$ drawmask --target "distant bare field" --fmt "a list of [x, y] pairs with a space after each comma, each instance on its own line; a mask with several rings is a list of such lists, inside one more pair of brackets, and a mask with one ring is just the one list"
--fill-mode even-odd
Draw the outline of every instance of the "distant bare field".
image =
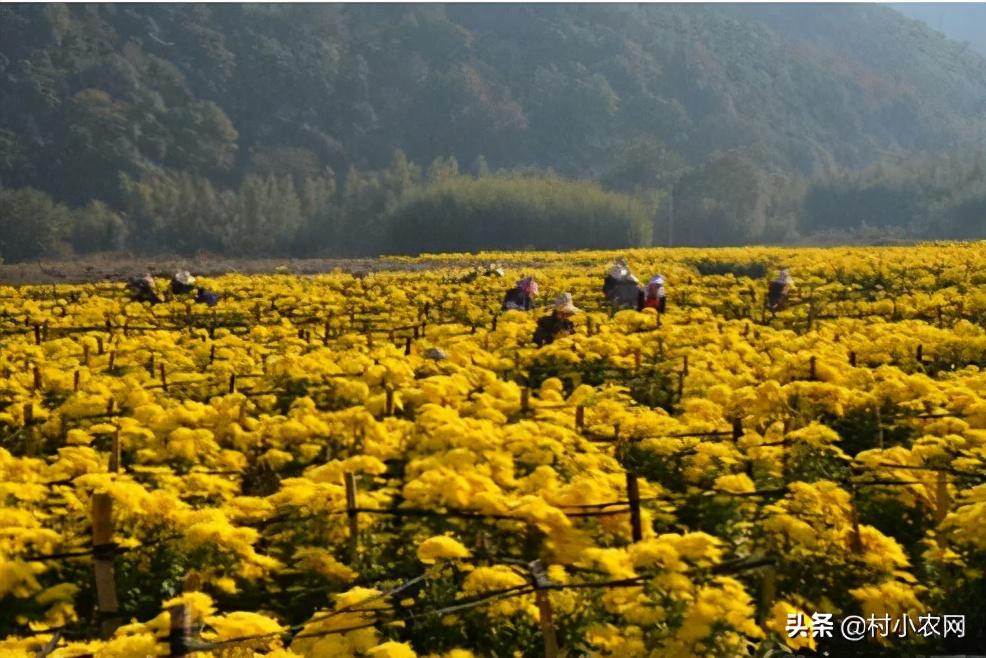
[[214, 276], [230, 273], [254, 274], [273, 273], [280, 270], [299, 275], [310, 275], [331, 272], [337, 270], [354, 273], [364, 272], [427, 269], [436, 265], [425, 262], [408, 263], [379, 258], [331, 259], [318, 258], [308, 259], [246, 259], [215, 256], [181, 257], [146, 257], [102, 255], [101, 256], [67, 260], [46, 260], [0, 265], [0, 285], [18, 285], [48, 283], [75, 283], [123, 280], [135, 274], [149, 272], [157, 276], [170, 276], [179, 269], [186, 269], [197, 275]]

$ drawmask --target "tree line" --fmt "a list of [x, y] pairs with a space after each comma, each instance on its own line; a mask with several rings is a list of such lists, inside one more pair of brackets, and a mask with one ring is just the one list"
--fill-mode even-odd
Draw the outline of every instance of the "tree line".
[[607, 248], [674, 244], [701, 246], [794, 242], [809, 239], [843, 242], [880, 239], [981, 239], [986, 237], [986, 180], [983, 155], [910, 159], [877, 165], [859, 172], [839, 172], [810, 179], [767, 173], [739, 151], [720, 154], [698, 167], [685, 167], [659, 148], [641, 156], [639, 149], [597, 181], [567, 180], [548, 170], [489, 170], [481, 159], [465, 172], [454, 158], [438, 158], [423, 167], [396, 150], [387, 166], [380, 169], [349, 168], [342, 176], [328, 169], [316, 174], [246, 176], [238, 185], [220, 187], [205, 177], [182, 172], [165, 172], [134, 178], [121, 174], [116, 208], [98, 200], [76, 207], [56, 202], [44, 192], [30, 188], [0, 188], [0, 257], [8, 261], [122, 250], [148, 254], [220, 254], [232, 256], [356, 256], [447, 251]]

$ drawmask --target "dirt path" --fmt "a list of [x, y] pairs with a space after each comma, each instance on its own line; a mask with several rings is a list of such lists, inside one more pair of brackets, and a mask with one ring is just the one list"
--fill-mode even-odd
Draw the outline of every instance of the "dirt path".
[[[378, 258], [344, 259], [241, 259], [210, 256], [206, 257], [155, 257], [139, 258], [131, 256], [114, 257], [101, 256], [81, 259], [54, 261], [37, 261], [13, 264], [0, 264], [0, 285], [19, 285], [53, 283], [78, 283], [100, 281], [122, 281], [135, 274], [146, 272], [167, 278], [180, 269], [186, 269], [197, 275], [214, 276], [230, 273], [259, 274], [285, 270], [291, 274], [307, 275], [331, 272], [337, 270], [353, 273], [366, 273], [378, 271], [414, 271], [439, 267], [438, 263], [421, 262], [407, 263]], [[464, 260], [459, 265], [471, 264]]]

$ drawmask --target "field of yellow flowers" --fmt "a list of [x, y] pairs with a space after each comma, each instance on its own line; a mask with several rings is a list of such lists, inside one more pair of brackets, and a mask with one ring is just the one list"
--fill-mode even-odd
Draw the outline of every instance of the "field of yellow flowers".
[[[205, 283], [224, 294], [214, 310], [177, 297], [155, 306], [130, 301], [120, 283], [0, 287], [0, 656], [238, 656], [438, 657], [501, 656], [766, 656], [799, 651], [874, 656], [982, 650], [986, 548], [986, 246], [982, 243], [899, 248], [644, 250], [623, 253], [641, 279], [660, 272], [668, 280], [669, 312], [607, 311], [600, 290], [611, 252], [480, 254], [468, 262], [499, 262], [507, 278], [480, 276], [464, 284], [466, 256], [432, 255], [425, 271], [217, 277]], [[539, 350], [530, 342], [536, 320], [544, 311], [498, 313], [503, 292], [525, 273], [538, 277], [542, 307], [567, 290], [582, 309], [575, 333]], [[767, 281], [782, 266], [797, 280], [792, 305], [775, 315], [762, 310]], [[901, 621], [963, 615], [965, 632], [897, 632]], [[838, 621], [853, 615], [871, 622], [864, 638], [843, 638]], [[818, 632], [822, 614], [833, 615], [836, 633]], [[792, 619], [810, 622], [804, 632], [792, 632]], [[886, 615], [895, 629], [871, 626]]]

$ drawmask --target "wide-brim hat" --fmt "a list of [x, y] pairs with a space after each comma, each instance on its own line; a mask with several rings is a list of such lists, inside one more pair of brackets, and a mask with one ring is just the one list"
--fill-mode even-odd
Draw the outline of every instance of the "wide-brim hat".
[[562, 293], [556, 297], [554, 304], [554, 309], [561, 312], [573, 314], [580, 312], [580, 309], [574, 305], [571, 293]]
[[182, 270], [176, 273], [174, 277], [175, 281], [183, 285], [192, 285], [195, 281], [195, 277], [190, 274], [190, 272]]

